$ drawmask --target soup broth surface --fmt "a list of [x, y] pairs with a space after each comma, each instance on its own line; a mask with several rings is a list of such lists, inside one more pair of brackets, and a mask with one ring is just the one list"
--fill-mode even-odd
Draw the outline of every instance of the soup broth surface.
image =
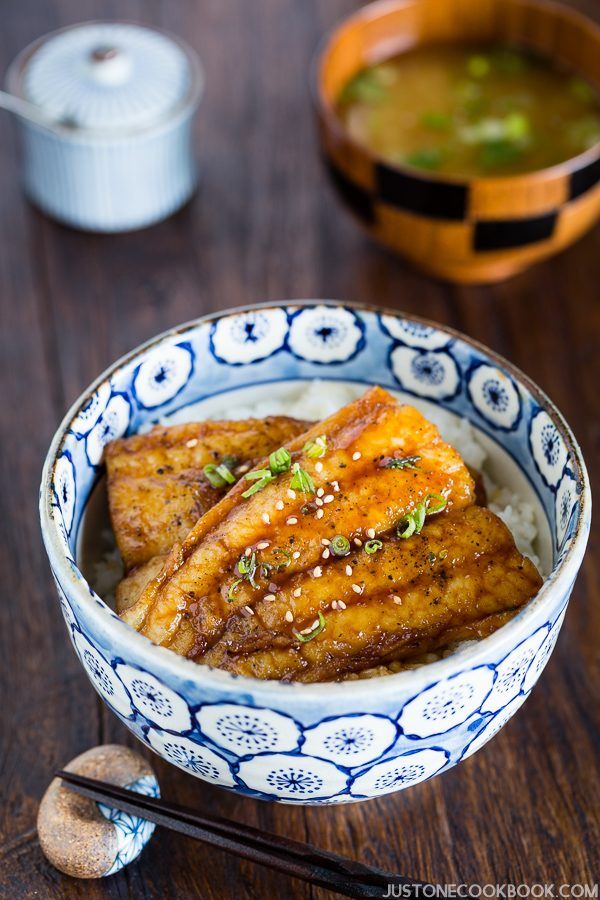
[[586, 80], [556, 68], [551, 62], [524, 50], [506, 46], [439, 45], [417, 48], [360, 71], [344, 88], [337, 101], [337, 112], [353, 138], [391, 162], [448, 175], [469, 177], [519, 174], [552, 166], [578, 155], [600, 141], [600, 95]]

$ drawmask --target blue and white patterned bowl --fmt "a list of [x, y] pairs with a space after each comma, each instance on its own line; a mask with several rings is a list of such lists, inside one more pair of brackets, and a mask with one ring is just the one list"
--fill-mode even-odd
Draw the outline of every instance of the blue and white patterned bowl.
[[[158, 337], [112, 365], [74, 404], [56, 434], [45, 463], [40, 502], [42, 530], [69, 635], [93, 686], [124, 724], [161, 756], [202, 779], [256, 798], [303, 803], [350, 802], [397, 791], [451, 767], [486, 743], [528, 697], [554, 646], [587, 541], [591, 508], [589, 484], [580, 450], [560, 413], [529, 379], [492, 352], [453, 331], [394, 312], [328, 302], [291, 303], [243, 309], [200, 319]], [[499, 481], [526, 492], [537, 511], [541, 557], [550, 573], [536, 599], [495, 634], [438, 662], [385, 677], [334, 684], [289, 684], [255, 680], [197, 665], [155, 645], [125, 625], [89, 587], [78, 567], [78, 540], [88, 499], [99, 478], [104, 443], [174, 414], [184, 419], [193, 404], [215, 416], [217, 409], [276, 394], [284, 382], [314, 378], [384, 386], [426, 409], [433, 404], [472, 422], [491, 457]]]

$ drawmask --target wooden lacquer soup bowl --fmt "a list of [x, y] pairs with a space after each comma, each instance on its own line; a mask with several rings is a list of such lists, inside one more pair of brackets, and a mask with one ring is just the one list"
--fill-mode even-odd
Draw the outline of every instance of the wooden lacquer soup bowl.
[[318, 56], [315, 72], [315, 94], [321, 145], [332, 180], [349, 207], [375, 239], [397, 251], [426, 272], [455, 282], [491, 282], [507, 277], [568, 246], [592, 226], [600, 214], [600, 144], [559, 165], [526, 174], [465, 179], [418, 172], [412, 168], [387, 162], [351, 138], [335, 111], [335, 102], [343, 87], [359, 70], [419, 46], [457, 42], [498, 42], [520, 46], [545, 56], [561, 67], [575, 71], [596, 86], [600, 86], [600, 28], [576, 12], [553, 3], [528, 0], [382, 0], [366, 6], [344, 21], [326, 41]]

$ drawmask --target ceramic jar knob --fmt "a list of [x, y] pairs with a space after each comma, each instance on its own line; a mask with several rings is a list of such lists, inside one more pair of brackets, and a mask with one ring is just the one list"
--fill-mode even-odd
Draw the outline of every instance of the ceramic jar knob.
[[93, 81], [100, 85], [114, 86], [125, 83], [130, 76], [132, 65], [130, 55], [114, 46], [98, 45], [89, 55], [89, 73]]
[[[154, 824], [132, 815], [112, 809], [76, 793], [56, 778], [50, 784], [40, 803], [37, 822], [38, 836], [42, 850], [49, 861], [58, 869], [68, 875], [79, 878], [97, 878], [113, 874], [138, 857], [154, 831]], [[155, 798], [161, 794], [153, 771], [144, 758], [129, 748], [118, 745], [103, 745], [91, 749], [77, 757], [65, 766], [65, 770], [121, 786]]]

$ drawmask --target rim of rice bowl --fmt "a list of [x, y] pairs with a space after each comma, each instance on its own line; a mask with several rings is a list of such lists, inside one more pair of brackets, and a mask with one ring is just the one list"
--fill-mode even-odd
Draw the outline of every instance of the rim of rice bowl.
[[[151, 672], [155, 667], [171, 671], [183, 679], [234, 693], [251, 691], [254, 700], [293, 690], [302, 692], [306, 699], [351, 691], [355, 694], [372, 695], [375, 680], [378, 692], [394, 692], [409, 685], [416, 691], [466, 667], [473, 667], [493, 648], [496, 652], [504, 644], [513, 643], [519, 631], [528, 636], [527, 622], [538, 614], [550, 601], [551, 594], [562, 591], [566, 595], [577, 573], [586, 547], [591, 507], [591, 493], [588, 475], [579, 445], [562, 415], [545, 393], [521, 370], [486, 346], [454, 329], [431, 320], [395, 309], [360, 302], [317, 300], [274, 300], [231, 308], [194, 319], [161, 333], [124, 355], [111, 365], [78, 397], [63, 419], [53, 438], [43, 466], [39, 506], [43, 540], [52, 566], [64, 582], [69, 582], [89, 617], [100, 630], [120, 643], [126, 641]], [[548, 414], [561, 435], [571, 456], [578, 480], [583, 486], [577, 523], [571, 544], [562, 560], [545, 579], [537, 595], [509, 621], [492, 634], [448, 656], [416, 668], [378, 677], [313, 683], [289, 682], [238, 675], [184, 658], [169, 649], [155, 644], [121, 620], [100, 597], [94, 594], [79, 569], [75, 572], [67, 561], [51, 511], [51, 486], [54, 467], [70, 424], [91, 395], [120, 368], [163, 341], [229, 315], [268, 308], [313, 306], [320, 304], [345, 307], [408, 320], [442, 332], [476, 349], [503, 368], [527, 389]]]

